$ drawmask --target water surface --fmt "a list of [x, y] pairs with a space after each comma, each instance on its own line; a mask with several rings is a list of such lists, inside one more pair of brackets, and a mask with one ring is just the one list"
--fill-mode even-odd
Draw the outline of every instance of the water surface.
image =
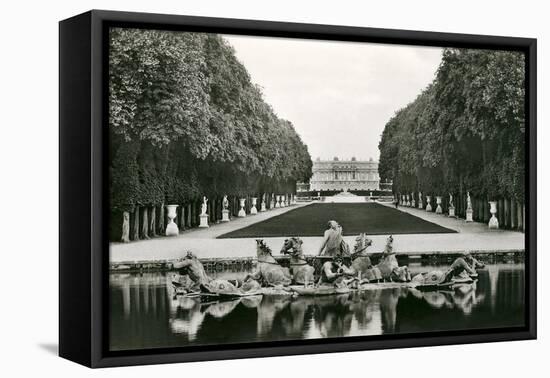
[[[228, 301], [207, 301], [196, 298], [174, 297], [171, 282], [172, 273], [110, 274], [110, 350], [122, 350], [230, 343], [405, 333], [417, 332], [524, 326], [524, 264], [494, 264], [478, 271], [479, 279], [475, 284], [455, 290], [434, 292], [420, 292], [414, 289], [383, 289], [332, 296], [318, 297], [251, 297]], [[412, 274], [446, 267], [411, 265]], [[213, 275], [225, 278], [243, 277], [244, 272], [221, 272]]]

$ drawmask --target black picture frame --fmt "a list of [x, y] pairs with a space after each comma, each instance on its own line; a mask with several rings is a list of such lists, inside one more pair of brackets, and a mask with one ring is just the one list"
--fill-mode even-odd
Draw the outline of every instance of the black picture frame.
[[[536, 339], [536, 333], [536, 66], [537, 62], [536, 39], [351, 27], [199, 17], [93, 10], [60, 22], [59, 27], [59, 172], [59, 213], [59, 356], [90, 367], [148, 364], [349, 351]], [[526, 327], [499, 329], [487, 329], [328, 339], [303, 340], [146, 350], [127, 352], [109, 352], [107, 348], [108, 314], [107, 292], [108, 286], [108, 191], [106, 175], [107, 117], [107, 33], [110, 26], [119, 26], [248, 35], [383, 43], [390, 44], [516, 50], [526, 53], [526, 150], [528, 161], [526, 168], [526, 210], [527, 214], [525, 267], [526, 287]]]

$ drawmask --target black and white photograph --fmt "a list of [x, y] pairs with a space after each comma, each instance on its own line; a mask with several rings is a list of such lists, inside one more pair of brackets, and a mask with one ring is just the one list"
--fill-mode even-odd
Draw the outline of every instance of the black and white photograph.
[[0, 188], [2, 243], [1, 377], [111, 378], [192, 377], [216, 378], [375, 377], [442, 375], [446, 378], [519, 378], [543, 375], [550, 347], [548, 254], [550, 221], [550, 175], [545, 172], [550, 158], [548, 118], [550, 29], [544, 1], [442, 1], [270, 0], [92, 0], [44, 2], [28, 0], [4, 4], [0, 26], [2, 83], [0, 155], [2, 184]]
[[420, 333], [518, 328], [526, 326], [526, 231], [529, 227], [526, 181], [526, 53], [518, 50], [428, 46], [212, 33], [113, 26], [108, 29], [108, 206], [108, 349], [115, 352], [282, 341], [408, 335]]

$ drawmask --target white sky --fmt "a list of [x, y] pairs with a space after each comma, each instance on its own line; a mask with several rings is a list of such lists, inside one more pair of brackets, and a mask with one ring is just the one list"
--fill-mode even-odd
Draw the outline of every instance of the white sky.
[[402, 46], [346, 42], [319, 41], [279, 38], [240, 36], [224, 36], [235, 49], [237, 57], [246, 67], [254, 83], [262, 87], [267, 102], [271, 104], [278, 116], [291, 121], [303, 140], [308, 146], [312, 158], [332, 159], [335, 155], [345, 160], [354, 156], [361, 160], [371, 157], [377, 160], [379, 156], [378, 144], [385, 124], [397, 110], [411, 102], [433, 79], [441, 58], [441, 48]]

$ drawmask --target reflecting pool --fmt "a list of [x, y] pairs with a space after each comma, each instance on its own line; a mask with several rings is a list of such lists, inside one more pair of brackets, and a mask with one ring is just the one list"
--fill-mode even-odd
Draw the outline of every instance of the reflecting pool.
[[[448, 330], [524, 326], [524, 264], [489, 264], [483, 269], [478, 270], [479, 277], [475, 284], [448, 291], [426, 292], [405, 288], [372, 290], [339, 295], [319, 297], [275, 297], [265, 296], [249, 297], [228, 301], [207, 301], [203, 299], [174, 296], [171, 281], [173, 273], [110, 274], [110, 350], [122, 350], [214, 344], [348, 336], [374, 335]], [[438, 269], [445, 270], [446, 266], [431, 266], [409, 265], [413, 274]], [[246, 272], [222, 272], [213, 275], [225, 278], [242, 277]]]

